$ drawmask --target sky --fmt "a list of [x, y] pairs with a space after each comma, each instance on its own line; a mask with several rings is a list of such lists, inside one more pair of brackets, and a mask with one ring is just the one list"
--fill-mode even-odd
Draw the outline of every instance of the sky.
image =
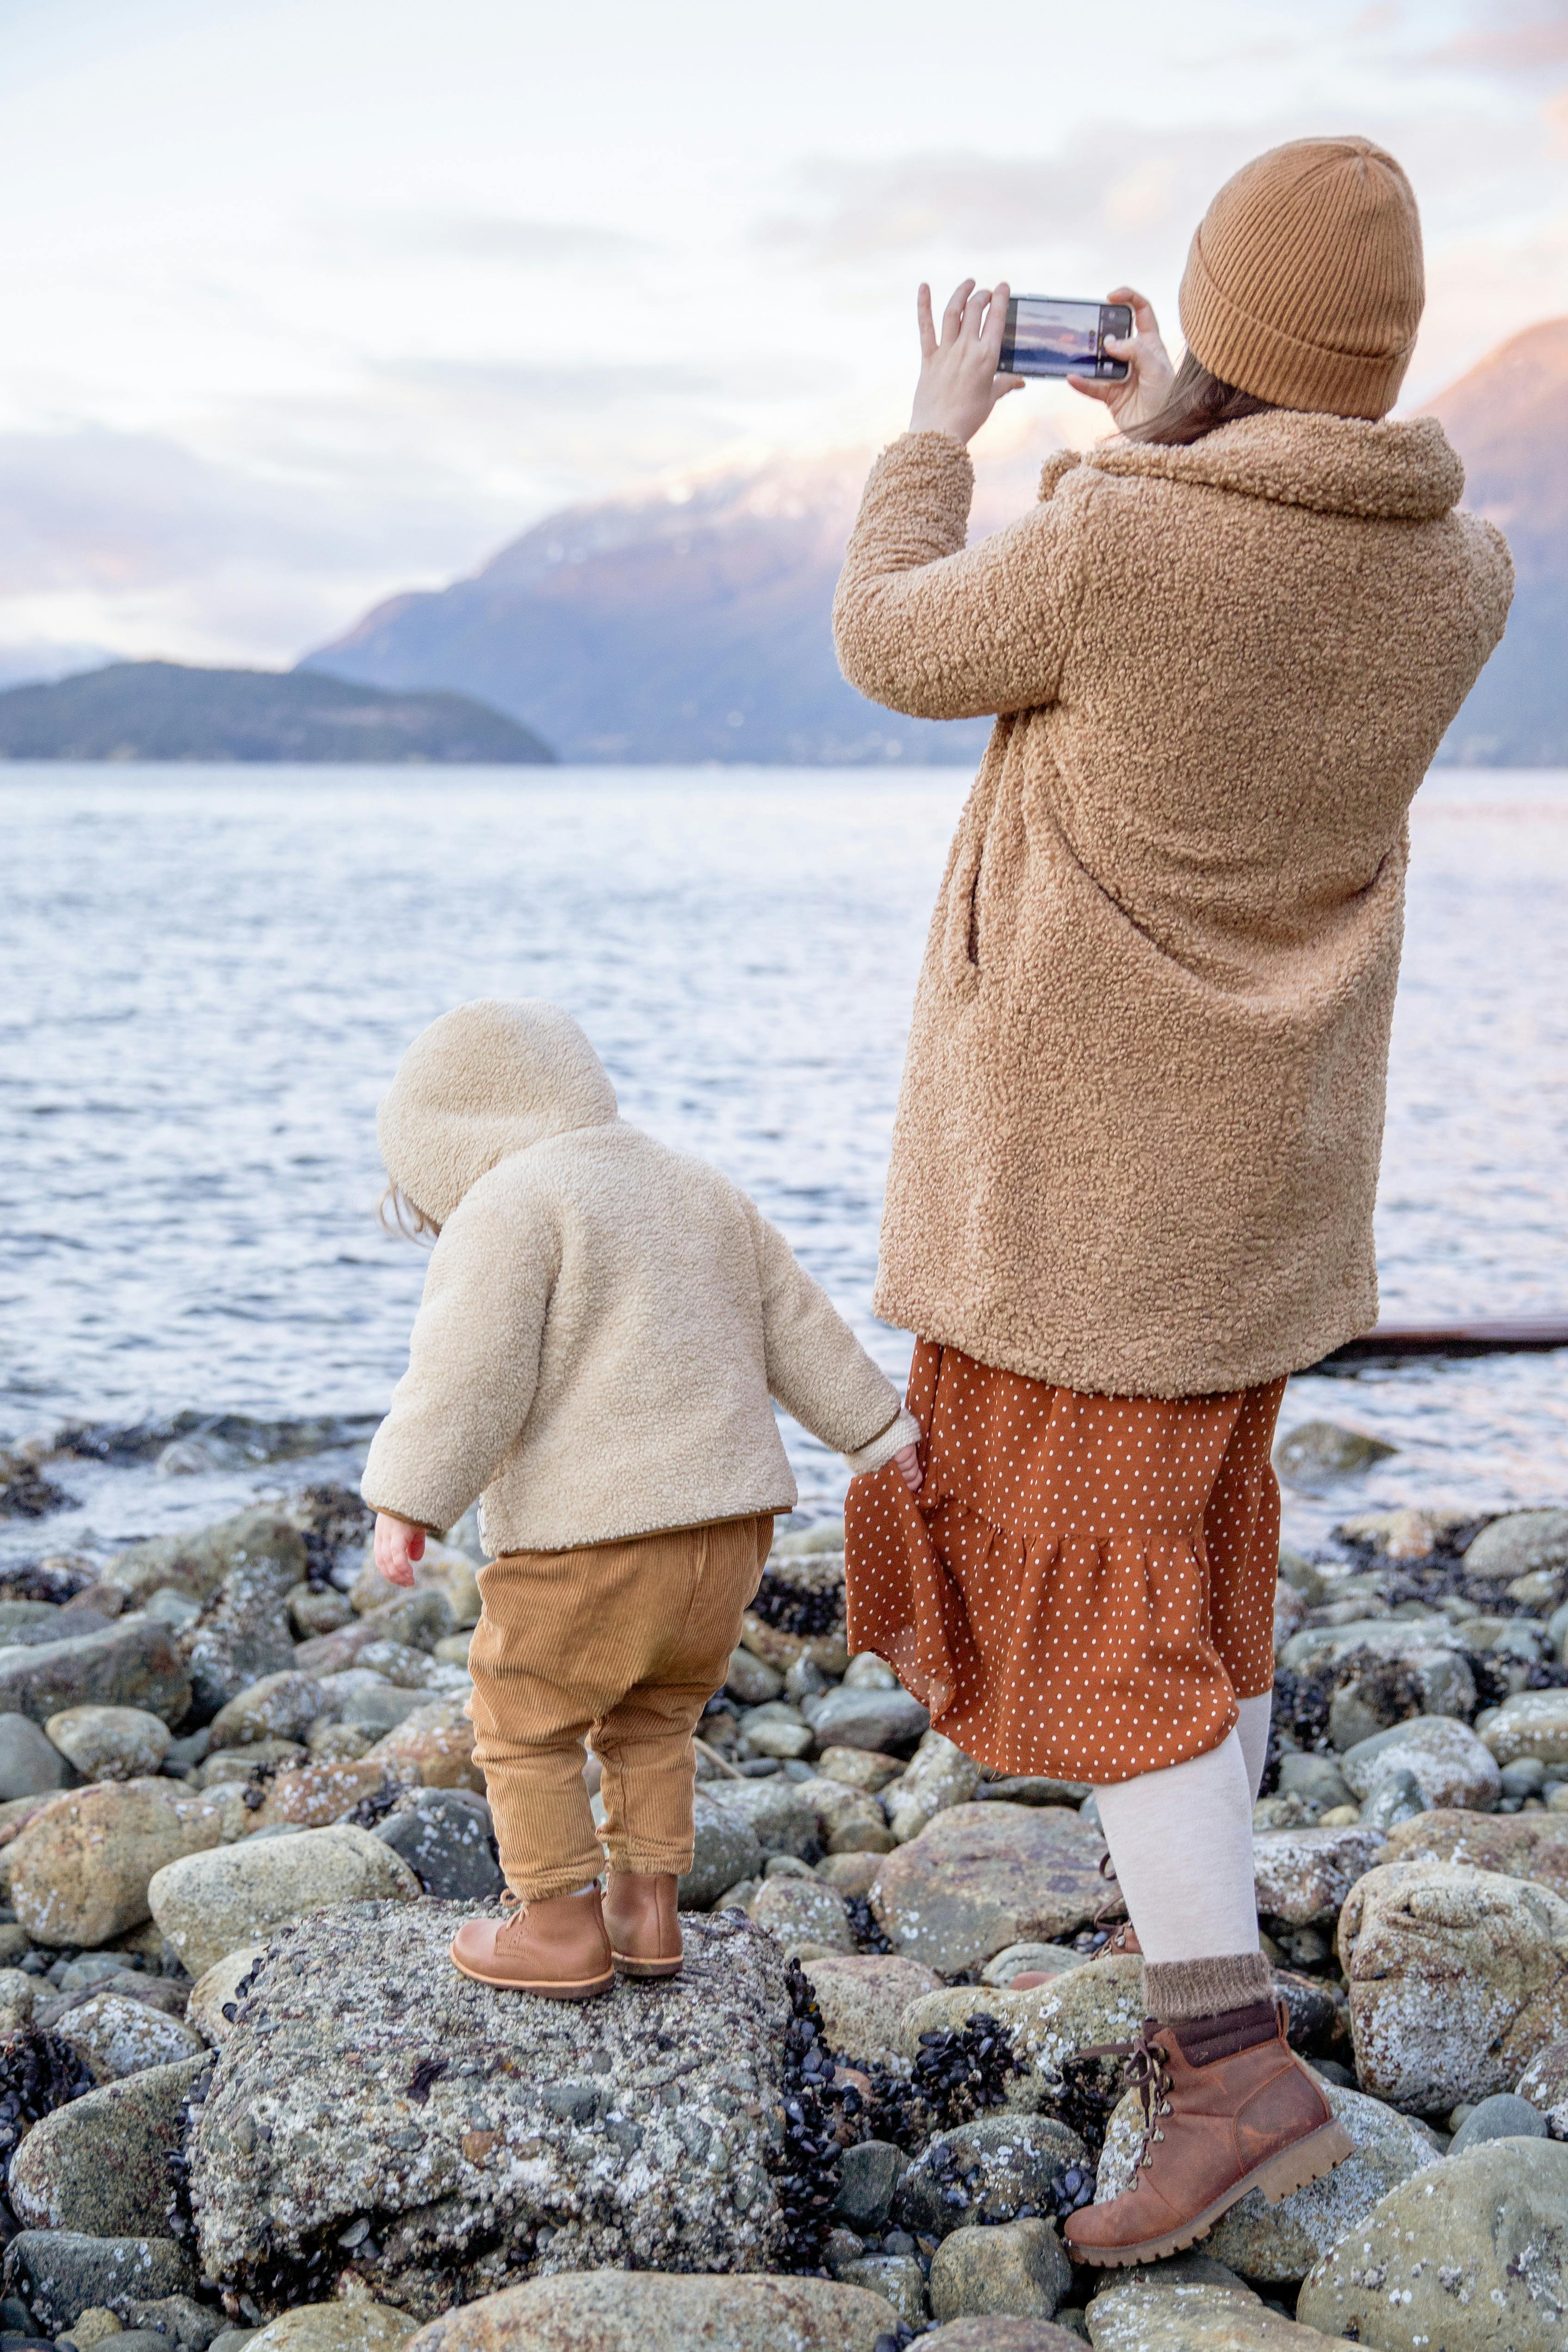
[[[1353, 129], [1384, 141], [1407, 166], [1424, 208], [1430, 301], [1405, 399], [1427, 398], [1512, 331], [1568, 310], [1568, 0], [1299, 0], [1299, 5], [992, 0], [983, 16], [925, 0], [794, 0], [786, 11], [709, 0], [0, 0], [0, 680], [94, 649], [205, 662], [288, 664], [390, 594], [460, 577], [549, 510], [685, 468], [784, 448], [870, 446], [901, 428], [913, 380], [913, 287], [1006, 274], [1016, 291], [1094, 297], [1124, 278], [1149, 292], [1173, 342], [1182, 255], [1208, 195], [1247, 157], [1279, 139]], [[1009, 403], [1008, 436], [1088, 437], [1099, 413], [1061, 387], [1034, 387]]]

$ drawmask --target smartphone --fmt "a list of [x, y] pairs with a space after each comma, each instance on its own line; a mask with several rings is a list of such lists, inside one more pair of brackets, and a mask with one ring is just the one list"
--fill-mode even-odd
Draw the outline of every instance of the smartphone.
[[1132, 331], [1130, 306], [1017, 295], [1009, 299], [999, 362], [1000, 372], [1033, 377], [1084, 376], [1124, 380], [1129, 373], [1129, 363], [1104, 354], [1105, 337], [1127, 338]]

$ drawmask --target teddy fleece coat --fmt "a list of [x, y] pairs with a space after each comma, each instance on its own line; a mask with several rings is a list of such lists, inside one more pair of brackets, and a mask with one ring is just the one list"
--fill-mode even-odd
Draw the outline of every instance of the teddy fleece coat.
[[770, 1402], [773, 1397], [857, 1470], [876, 1469], [920, 1433], [891, 1385], [750, 1199], [712, 1167], [659, 1143], [620, 1119], [609, 1078], [578, 1024], [547, 1003], [479, 1001], [442, 1017], [414, 1043], [378, 1112], [378, 1136], [392, 1181], [439, 1228], [405, 1374], [370, 1450], [362, 1491], [371, 1507], [443, 1532], [479, 1496], [482, 1536], [489, 1553], [554, 1550], [793, 1507], [796, 1493]]
[[872, 470], [837, 592], [835, 631], [845, 676], [873, 700], [930, 719], [999, 715], [951, 852], [920, 981], [889, 1171], [876, 1307], [880, 1316], [994, 1365], [1081, 1391], [1165, 1396], [1237, 1390], [1307, 1365], [1377, 1319], [1372, 1222], [1402, 924], [1407, 809], [1445, 730], [1502, 631], [1512, 588], [1507, 544], [1489, 522], [1456, 510], [1463, 473], [1436, 419], [1390, 424], [1280, 411], [1226, 425], [1189, 447], [1110, 442], [1047, 462], [1038, 506], [1009, 528], [964, 548], [973, 478], [967, 451], [949, 436], [911, 433], [892, 445]]

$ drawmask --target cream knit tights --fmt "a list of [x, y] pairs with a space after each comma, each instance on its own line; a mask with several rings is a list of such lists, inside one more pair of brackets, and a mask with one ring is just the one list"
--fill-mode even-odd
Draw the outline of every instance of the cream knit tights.
[[1100, 1819], [1122, 1895], [1147, 1961], [1158, 1968], [1258, 1952], [1250, 1815], [1267, 1757], [1271, 1694], [1238, 1702], [1238, 1724], [1218, 1747], [1187, 1762], [1095, 1790]]

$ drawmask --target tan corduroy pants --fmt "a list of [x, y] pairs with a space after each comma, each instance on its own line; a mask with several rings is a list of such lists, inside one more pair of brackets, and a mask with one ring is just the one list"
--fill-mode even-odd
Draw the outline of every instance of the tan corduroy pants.
[[[618, 1871], [684, 1874], [692, 1863], [694, 1763], [690, 1735], [708, 1700], [723, 1685], [744, 1609], [758, 1588], [772, 1540], [773, 1517], [763, 1515], [558, 1552], [505, 1554], [479, 1573], [484, 1608], [469, 1650], [476, 1759], [485, 1772], [502, 1869], [512, 1893], [528, 1902], [577, 1890], [600, 1874], [606, 1856]], [[596, 1832], [584, 1778], [584, 1739], [601, 1761], [605, 1818]]]

